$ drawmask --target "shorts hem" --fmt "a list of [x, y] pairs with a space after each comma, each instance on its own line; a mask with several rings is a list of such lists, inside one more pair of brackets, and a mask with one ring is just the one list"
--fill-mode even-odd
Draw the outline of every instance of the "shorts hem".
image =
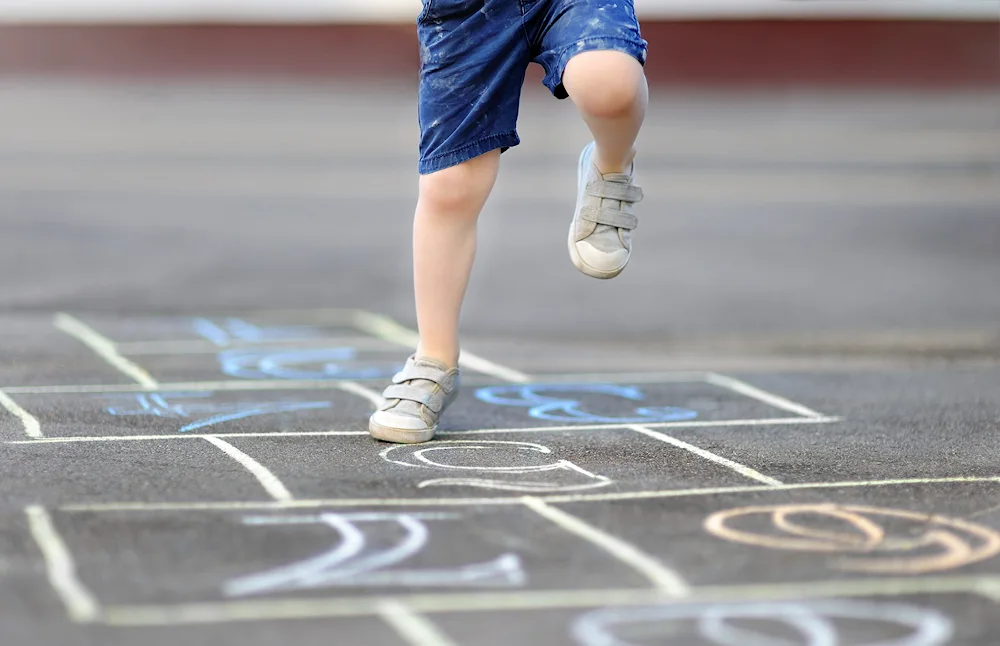
[[[553, 95], [558, 99], [567, 99], [568, 95], [562, 82], [562, 78], [569, 60], [577, 54], [589, 51], [618, 51], [632, 56], [645, 68], [648, 52], [647, 47], [649, 43], [629, 39], [605, 36], [591, 36], [577, 41], [558, 50], [557, 66], [555, 70], [546, 69], [546, 76], [543, 82]], [[557, 78], [553, 72], [558, 72]]]
[[514, 130], [509, 132], [488, 136], [445, 153], [436, 154], [430, 157], [421, 159], [418, 164], [418, 173], [424, 175], [455, 166], [498, 148], [503, 152], [510, 148], [520, 144], [520, 139]]

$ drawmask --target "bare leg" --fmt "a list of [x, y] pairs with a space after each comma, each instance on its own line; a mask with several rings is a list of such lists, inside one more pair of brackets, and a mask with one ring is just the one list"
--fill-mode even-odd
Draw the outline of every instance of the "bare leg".
[[644, 119], [648, 102], [648, 88], [641, 64], [630, 55], [616, 51], [591, 51], [578, 54], [567, 63], [563, 78], [563, 84], [592, 133], [596, 144], [594, 162], [602, 173], [626, 172], [635, 154], [634, 145]]
[[461, 307], [472, 269], [476, 249], [477, 219], [494, 185], [499, 168], [500, 150], [495, 150], [459, 165], [421, 177], [413, 230], [414, 282], [417, 317], [420, 340], [416, 355], [434, 359], [449, 367], [456, 367], [459, 356], [459, 339], [458, 328]]

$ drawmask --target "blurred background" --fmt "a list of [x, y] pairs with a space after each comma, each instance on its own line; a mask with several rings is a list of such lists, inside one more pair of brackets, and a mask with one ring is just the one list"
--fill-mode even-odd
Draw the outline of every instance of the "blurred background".
[[[602, 284], [575, 273], [564, 240], [575, 196], [575, 159], [588, 136], [569, 103], [550, 98], [535, 68], [527, 79], [519, 129], [523, 144], [505, 155], [500, 183], [482, 219], [480, 253], [465, 312], [467, 342], [527, 371], [589, 368], [610, 360], [638, 369], [773, 364], [996, 359], [1000, 348], [1000, 0], [635, 0], [650, 54], [651, 109], [640, 142], [639, 182], [645, 190], [633, 263], [619, 279]], [[0, 307], [7, 312], [85, 311], [187, 313], [236, 308], [365, 307], [413, 323], [409, 239], [416, 184], [416, 0], [0, 0]], [[585, 357], [561, 351], [585, 339], [594, 351]]]

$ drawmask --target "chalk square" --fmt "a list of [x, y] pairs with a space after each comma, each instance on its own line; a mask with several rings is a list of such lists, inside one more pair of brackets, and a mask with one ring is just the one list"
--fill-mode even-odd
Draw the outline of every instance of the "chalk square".
[[663, 382], [592, 382], [546, 381], [541, 377], [529, 384], [474, 385], [466, 388], [442, 420], [441, 427], [443, 431], [457, 431], [502, 428], [620, 425], [625, 424], [664, 424], [683, 426], [746, 420], [789, 419], [811, 419], [697, 377]]
[[900, 591], [905, 591], [908, 579], [917, 583], [926, 577], [1000, 576], [1000, 534], [997, 514], [967, 517], [995, 506], [1000, 483], [946, 483], [816, 488], [769, 491], [759, 488], [742, 492], [616, 501], [610, 505], [579, 503], [566, 508], [581, 518], [660, 559], [693, 586], [741, 584], [777, 584], [890, 577], [902, 580]]
[[520, 505], [482, 509], [422, 506], [417, 508], [292, 509], [278, 510], [204, 511], [53, 512], [55, 525], [76, 562], [79, 580], [103, 604], [156, 604], [229, 603], [298, 599], [343, 599], [424, 593], [518, 592], [528, 590], [612, 588], [648, 588], [646, 579], [600, 550]]
[[[394, 445], [373, 441], [369, 436], [347, 437], [261, 437], [227, 438], [232, 444], [249, 455], [266, 456], [269, 468], [297, 497], [305, 499], [326, 499], [334, 492], [340, 499], [433, 499], [456, 498], [475, 499], [516, 498], [526, 495], [585, 495], [718, 486], [741, 486], [749, 483], [745, 476], [686, 451], [629, 429], [599, 429], [586, 432], [502, 433], [467, 435], [441, 434], [432, 444]], [[342, 477], [347, 471], [355, 475], [349, 479]]]

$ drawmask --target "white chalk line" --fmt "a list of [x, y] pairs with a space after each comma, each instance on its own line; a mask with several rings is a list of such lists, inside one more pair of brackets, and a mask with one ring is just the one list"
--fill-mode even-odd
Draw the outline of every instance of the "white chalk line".
[[[80, 503], [60, 506], [58, 510], [68, 512], [141, 512], [230, 511], [234, 510], [373, 507], [405, 507], [522, 505], [523, 497], [498, 496], [487, 498], [370, 498], [298, 499], [284, 503], [269, 501], [201, 502], [165, 502], [161, 503], [139, 502]], [[591, 494], [561, 494], [534, 496], [540, 501], [551, 504], [643, 500], [754, 493], [766, 493], [815, 489], [827, 489], [977, 483], [1000, 483], [1000, 476], [958, 476], [950, 477], [804, 483], [656, 490]]]
[[[77, 384], [25, 386], [15, 385], [2, 387], [9, 393], [22, 394], [69, 394], [201, 390], [267, 390], [326, 389], [342, 380], [243, 380], [231, 379], [226, 380], [161, 383], [157, 388], [146, 388], [137, 384]], [[538, 379], [546, 383], [590, 383], [594, 382], [649, 383], [688, 383], [705, 382], [704, 373], [641, 372], [637, 373], [594, 373], [537, 375]], [[494, 385], [494, 381], [481, 378], [463, 376], [463, 383], [467, 385]], [[386, 378], [351, 379], [350, 382], [387, 382]]]
[[528, 496], [521, 499], [525, 506], [569, 532], [597, 546], [650, 581], [656, 589], [668, 596], [677, 597], [689, 596], [690, 591], [688, 585], [678, 574], [653, 557], [645, 553], [638, 548], [576, 517], [550, 505], [540, 498]]
[[402, 639], [411, 646], [456, 646], [454, 642], [445, 635], [431, 622], [404, 603], [396, 600], [385, 600], [377, 603], [377, 612], [380, 617], [395, 630]]
[[356, 382], [350, 381], [341, 381], [336, 384], [337, 388], [345, 392], [359, 396], [367, 400], [376, 410], [382, 406], [385, 402], [381, 394]]
[[634, 431], [690, 452], [702, 458], [730, 469], [748, 478], [773, 486], [784, 484], [779, 480], [765, 475], [749, 467], [668, 435], [640, 425], [629, 426]]
[[[130, 355], [169, 355], [216, 354], [223, 348], [209, 341], [203, 340], [188, 340], [186, 341], [142, 341], [120, 342], [114, 344], [120, 353]], [[270, 339], [267, 342], [268, 347], [277, 347], [294, 346], [298, 348], [316, 346], [349, 346], [365, 350], [394, 350], [395, 346], [381, 339], [375, 339], [369, 336], [349, 336], [324, 337], [316, 336], [314, 337]], [[261, 345], [260, 341], [248, 341], [234, 340], [225, 346], [225, 349], [250, 348]]]
[[51, 444], [134, 441], [187, 440], [197, 440], [209, 437], [224, 438], [269, 438], [302, 437], [347, 436], [364, 436], [369, 434], [365, 431], [277, 431], [271, 432], [194, 433], [183, 433], [158, 435], [88, 436], [47, 437], [37, 440], [9, 441], [4, 443], [14, 445]]
[[278, 502], [286, 503], [295, 499], [280, 480], [269, 470], [261, 464], [229, 443], [217, 436], [204, 436], [203, 439], [214, 445], [248, 470], [259, 482], [268, 494]]
[[109, 364], [141, 385], [148, 388], [158, 388], [160, 384], [143, 369], [120, 354], [114, 343], [78, 319], [65, 313], [57, 313], [54, 318], [53, 322], [56, 328], [77, 339], [89, 347]]
[[[149, 386], [134, 384], [53, 385], [49, 386], [22, 386], [4, 387], [5, 392], [19, 394], [88, 394], [185, 391], [227, 391], [308, 390], [328, 390], [336, 387], [342, 380], [223, 380], [215, 381], [170, 382]], [[368, 381], [381, 382], [385, 379], [359, 380], [350, 381]]]
[[39, 421], [19, 405], [2, 390], [0, 390], [0, 404], [9, 412], [15, 416], [21, 421], [25, 433], [28, 437], [39, 439], [45, 437], [41, 431]]
[[[703, 586], [692, 588], [690, 597], [679, 599], [653, 589], [523, 590], [509, 592], [471, 592], [411, 595], [394, 597], [393, 602], [406, 605], [411, 611], [425, 614], [448, 613], [532, 611], [639, 605], [682, 605], [692, 603], [709, 603], [852, 597], [969, 593], [986, 596], [985, 590], [998, 589], [1000, 577], [994, 575], [972, 576], [831, 580], [765, 584]], [[109, 606], [104, 609], [105, 624], [116, 626], [157, 626], [267, 620], [379, 616], [386, 601], [375, 597], [281, 599], [174, 605], [125, 605]]]
[[97, 621], [100, 613], [99, 605], [95, 598], [78, 579], [74, 561], [67, 547], [55, 528], [50, 515], [42, 506], [32, 505], [24, 509], [29, 524], [30, 532], [41, 552], [46, 566], [47, 580], [66, 608], [69, 617], [73, 622], [86, 623]]
[[[244, 432], [201, 434], [184, 433], [155, 435], [87, 436], [47, 437], [35, 440], [13, 440], [4, 443], [14, 445], [56, 443], [70, 443], [199, 439], [207, 436], [220, 437], [299, 437], [368, 435], [367, 431], [275, 431], [273, 432]], [[789, 418], [677, 422], [650, 423], [642, 426], [646, 428], [714, 428], [800, 424], [820, 424], [840, 422], [841, 418], [831, 417], [829, 418]], [[565, 432], [632, 429], [632, 424], [605, 424], [603, 425], [575, 425], [445, 431], [437, 432], [439, 437], [449, 436]]]
[[824, 415], [807, 407], [775, 394], [766, 391], [731, 377], [709, 372], [704, 376], [707, 382], [730, 390], [780, 409], [807, 417], [824, 417]]
[[[387, 316], [371, 312], [359, 312], [355, 314], [354, 324], [360, 330], [378, 338], [412, 349], [417, 347], [419, 340], [418, 333], [403, 326]], [[459, 365], [470, 370], [495, 377], [505, 381], [516, 383], [526, 383], [531, 382], [531, 378], [525, 373], [495, 363], [477, 355], [463, 350], [459, 360]]]

